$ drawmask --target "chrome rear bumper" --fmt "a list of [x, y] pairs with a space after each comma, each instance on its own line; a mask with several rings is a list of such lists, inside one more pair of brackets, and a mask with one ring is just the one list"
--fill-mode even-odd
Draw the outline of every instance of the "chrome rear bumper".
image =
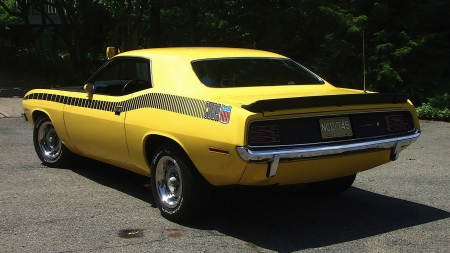
[[249, 162], [269, 162], [268, 177], [272, 177], [275, 176], [279, 161], [283, 159], [288, 160], [296, 160], [308, 158], [316, 158], [329, 156], [342, 155], [348, 153], [361, 153], [366, 151], [391, 149], [391, 160], [397, 160], [401, 148], [410, 144], [417, 140], [421, 133], [421, 130], [417, 130], [413, 133], [405, 136], [388, 138], [379, 140], [364, 141], [345, 144], [325, 145], [310, 147], [306, 147], [278, 149], [254, 151], [250, 150], [246, 147], [237, 147], [237, 151], [242, 159]]

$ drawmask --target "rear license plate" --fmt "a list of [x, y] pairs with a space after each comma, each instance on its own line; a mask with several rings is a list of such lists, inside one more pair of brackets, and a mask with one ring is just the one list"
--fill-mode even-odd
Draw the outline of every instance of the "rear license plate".
[[320, 128], [322, 139], [326, 139], [342, 137], [351, 136], [353, 135], [349, 117], [337, 117], [335, 118], [327, 118], [319, 119], [320, 127]]

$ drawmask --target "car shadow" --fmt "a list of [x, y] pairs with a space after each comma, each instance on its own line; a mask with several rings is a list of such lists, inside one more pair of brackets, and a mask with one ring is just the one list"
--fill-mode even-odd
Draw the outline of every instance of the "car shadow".
[[110, 188], [117, 190], [133, 197], [149, 203], [154, 207], [155, 207], [153, 199], [151, 196], [151, 189], [146, 187], [150, 182], [149, 178], [120, 168], [91, 159], [78, 156], [70, 166], [64, 169], [70, 169], [75, 173]]
[[[206, 214], [197, 219], [181, 224], [187, 227], [204, 230], [215, 231], [250, 243], [254, 246], [279, 252], [289, 252], [312, 248], [322, 247], [369, 237], [397, 230], [415, 226], [439, 220], [449, 218], [450, 213], [433, 207], [375, 193], [356, 187], [352, 187], [344, 193], [336, 196], [323, 196], [311, 194], [302, 184], [293, 186], [245, 187], [229, 187], [216, 189], [210, 204], [205, 206]], [[143, 185], [149, 182], [148, 178], [111, 166], [91, 160], [86, 161], [74, 165], [70, 169], [83, 176], [108, 187], [118, 190], [131, 196], [149, 202], [153, 207], [155, 212], [159, 212], [150, 193], [144, 190]]]
[[259, 247], [280, 252], [289, 252], [312, 248], [317, 248], [373, 236], [450, 217], [450, 213], [433, 207], [375, 193], [354, 187], [339, 195], [331, 196], [323, 196], [311, 194], [304, 186], [298, 185], [296, 186], [289, 186], [262, 188], [243, 187], [237, 190], [229, 191], [221, 191], [213, 200], [214, 210], [205, 218], [196, 222], [190, 222], [187, 226], [199, 229], [216, 230], [222, 233], [241, 239]]

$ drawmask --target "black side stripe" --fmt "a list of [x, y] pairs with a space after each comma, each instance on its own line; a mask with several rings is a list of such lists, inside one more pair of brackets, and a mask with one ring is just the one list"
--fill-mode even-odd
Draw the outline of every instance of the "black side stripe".
[[145, 94], [143, 95], [119, 102], [111, 102], [99, 100], [83, 98], [78, 98], [67, 96], [42, 93], [33, 93], [22, 98], [25, 100], [45, 100], [68, 105], [98, 110], [113, 112], [117, 106], [122, 106], [122, 112], [132, 111], [143, 108], [151, 108], [158, 109], [200, 118], [204, 118], [204, 116], [206, 101], [202, 100], [168, 94], [154, 93]]

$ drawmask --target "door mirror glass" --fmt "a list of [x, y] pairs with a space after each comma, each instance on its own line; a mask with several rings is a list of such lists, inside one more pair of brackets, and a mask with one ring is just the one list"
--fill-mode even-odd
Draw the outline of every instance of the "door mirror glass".
[[95, 91], [95, 87], [93, 83], [89, 83], [85, 84], [83, 88], [85, 92], [87, 92], [89, 94], [93, 94]]

